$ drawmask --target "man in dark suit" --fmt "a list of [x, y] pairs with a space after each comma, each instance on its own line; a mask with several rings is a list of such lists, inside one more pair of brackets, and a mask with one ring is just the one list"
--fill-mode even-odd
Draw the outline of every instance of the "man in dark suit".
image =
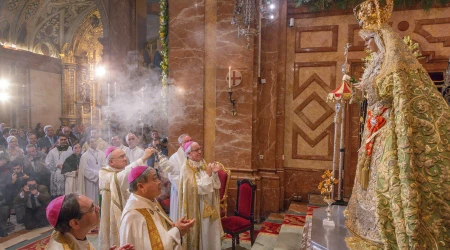
[[37, 141], [37, 137], [35, 133], [33, 132], [28, 132], [27, 135], [27, 139], [28, 145], [34, 145], [38, 150]]
[[45, 186], [49, 189], [50, 187], [50, 179], [51, 175], [50, 171], [46, 167], [45, 161], [47, 156], [48, 155], [38, 150], [34, 145], [30, 144], [26, 148], [27, 156], [25, 156], [24, 163], [24, 172], [28, 174], [29, 176], [34, 178], [41, 184]]
[[25, 208], [24, 222], [26, 230], [30, 230], [48, 225], [48, 222], [46, 218], [46, 208], [51, 199], [47, 188], [43, 185], [38, 185], [35, 179], [29, 178], [27, 182], [23, 187], [21, 192], [18, 194], [14, 200], [14, 207], [21, 207]]
[[72, 129], [67, 126], [65, 126], [62, 128], [62, 132], [67, 138], [68, 144], [72, 149], [73, 147], [76, 143], [78, 143], [78, 139], [77, 141], [76, 137], [72, 136]]
[[37, 142], [38, 149], [42, 151], [43, 152], [48, 154], [49, 151], [54, 148], [57, 142], [57, 136], [55, 136], [53, 127], [51, 125], [47, 125], [44, 127], [44, 131], [46, 135], [45, 137], [39, 139]]
[[7, 140], [6, 140], [9, 135], [10, 128], [7, 127], [3, 127], [2, 132], [2, 136], [0, 138], [0, 145], [4, 146], [6, 149], [8, 146]]

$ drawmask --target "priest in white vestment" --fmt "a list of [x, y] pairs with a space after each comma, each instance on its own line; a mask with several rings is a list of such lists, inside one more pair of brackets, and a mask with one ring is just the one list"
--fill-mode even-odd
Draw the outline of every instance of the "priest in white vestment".
[[182, 241], [181, 236], [187, 233], [194, 224], [196, 219], [188, 220], [182, 218], [174, 224], [165, 213], [155, 198], [161, 194], [160, 181], [154, 168], [144, 166], [133, 168], [128, 178], [130, 185], [130, 190], [132, 193], [123, 211], [120, 229], [120, 243], [130, 243], [134, 245], [136, 249], [151, 250], [151, 249], [178, 250], [182, 250]]
[[179, 211], [180, 216], [186, 216], [186, 218], [195, 218], [200, 225], [189, 232], [186, 238], [186, 249], [213, 250], [221, 250], [221, 239], [223, 232], [220, 216], [220, 205], [219, 190], [221, 185], [218, 173], [222, 167], [219, 164], [211, 163], [207, 165], [203, 159], [200, 145], [195, 142], [187, 142], [184, 148], [188, 158], [180, 169], [179, 204]]
[[129, 149], [128, 147], [122, 144], [122, 139], [116, 134], [115, 134], [111, 136], [110, 140], [111, 146], [118, 148], [125, 152]]
[[67, 139], [65, 135], [61, 135], [58, 139], [58, 146], [52, 149], [48, 154], [45, 161], [47, 169], [51, 172], [50, 183], [50, 194], [52, 198], [54, 198], [65, 194], [65, 176], [61, 172], [62, 167], [64, 162], [68, 157], [72, 155], [72, 148], [67, 145]]
[[[109, 146], [109, 144], [103, 140], [100, 136], [100, 132], [97, 129], [93, 128], [90, 132], [90, 138], [94, 138], [96, 139], [97, 149], [101, 151], [105, 152], [106, 150]], [[86, 152], [89, 148], [89, 141], [86, 141], [83, 146], [82, 149], [82, 153]]]
[[127, 166], [128, 162], [125, 153], [121, 149], [114, 147], [109, 147], [106, 152], [106, 167], [100, 169], [99, 176], [99, 189], [101, 196], [101, 218], [99, 232], [99, 250], [107, 250], [112, 245], [119, 245], [119, 231], [121, 218], [123, 209], [130, 195], [129, 190], [128, 177], [132, 168], [143, 164], [152, 156], [156, 149], [150, 148], [146, 149], [143, 157]]
[[[95, 250], [95, 249], [86, 237], [89, 232], [98, 225], [100, 215], [98, 206], [95, 206], [92, 200], [86, 196], [75, 193], [71, 193], [60, 197], [59, 197], [50, 202], [46, 209], [46, 216], [48, 221], [54, 228], [52, 235], [46, 249], [53, 250], [65, 250], [69, 249], [74, 250]], [[127, 244], [117, 249], [120, 250], [135, 250], [134, 246], [130, 244]], [[112, 246], [108, 249], [112, 250], [116, 249], [116, 246]]]
[[78, 186], [80, 194], [85, 195], [93, 200], [95, 205], [99, 205], [99, 171], [101, 167], [105, 164], [105, 153], [97, 149], [97, 142], [96, 138], [92, 137], [88, 141], [89, 145], [89, 149], [81, 156], [80, 163], [79, 171]]
[[80, 162], [81, 154], [81, 148], [80, 144], [76, 143], [78, 144], [73, 145], [73, 154], [67, 158], [64, 162], [62, 167], [61, 172], [65, 177], [65, 194], [66, 194], [74, 192], [78, 192], [78, 170]]
[[180, 170], [187, 158], [184, 151], [184, 147], [186, 143], [191, 141], [191, 137], [187, 134], [183, 134], [178, 138], [179, 148], [170, 158], [171, 167], [166, 170], [168, 178], [171, 183], [170, 204], [170, 211], [169, 216], [172, 221], [177, 221], [180, 217], [178, 213], [178, 192], [179, 178]]
[[[126, 140], [128, 144], [129, 148], [125, 151], [127, 157], [129, 161], [129, 162], [133, 162], [137, 160], [143, 156], [145, 151], [138, 146], [138, 140], [135, 134], [131, 133], [130, 133], [126, 135]], [[143, 165], [147, 165], [146, 161]]]

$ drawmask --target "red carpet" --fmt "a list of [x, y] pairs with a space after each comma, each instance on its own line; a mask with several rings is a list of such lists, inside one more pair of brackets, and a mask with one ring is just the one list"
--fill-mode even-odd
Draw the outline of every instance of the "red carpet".
[[[53, 231], [48, 231], [50, 232], [45, 233], [46, 236], [42, 238], [42, 236], [37, 237], [28, 241], [31, 242], [22, 247], [17, 248], [17, 250], [44, 250], [48, 244], [49, 243], [52, 232]], [[97, 227], [88, 234], [89, 235], [98, 235], [98, 227]]]
[[[249, 242], [251, 241], [250, 236], [250, 231], [246, 231], [248, 232], [245, 232], [239, 235], [240, 242], [241, 241], [245, 241]], [[258, 230], [254, 230], [254, 236], [255, 240], [260, 231]], [[226, 239], [230, 239], [232, 238], [231, 235], [227, 234], [225, 236]]]

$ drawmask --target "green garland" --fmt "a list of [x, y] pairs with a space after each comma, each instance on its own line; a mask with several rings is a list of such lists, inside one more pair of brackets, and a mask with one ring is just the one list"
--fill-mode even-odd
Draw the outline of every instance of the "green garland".
[[[334, 7], [342, 9], [352, 8], [365, 0], [292, 0], [296, 7], [307, 6], [309, 10], [314, 11], [319, 11], [328, 10]], [[408, 7], [419, 4], [422, 8], [426, 10], [430, 9], [433, 5], [439, 5], [444, 6], [450, 2], [450, 0], [394, 0], [395, 8], [403, 8]]]
[[168, 76], [168, 33], [169, 23], [168, 4], [168, 0], [160, 0], [160, 26], [159, 33], [161, 44], [161, 49], [160, 53], [161, 53], [162, 60], [160, 65], [162, 70], [161, 75], [162, 92], [163, 106], [167, 115], [167, 98]]

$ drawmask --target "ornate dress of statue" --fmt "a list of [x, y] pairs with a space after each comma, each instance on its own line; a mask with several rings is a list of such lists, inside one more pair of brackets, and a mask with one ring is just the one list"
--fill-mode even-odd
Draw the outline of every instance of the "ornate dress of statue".
[[368, 0], [355, 8], [355, 13], [362, 28], [360, 35], [366, 40], [366, 44], [373, 52], [373, 58], [367, 65], [359, 87], [367, 94], [368, 102], [367, 115], [352, 196], [345, 214], [347, 218], [346, 224], [354, 236], [346, 239], [350, 249], [450, 249], [450, 108], [438, 91], [425, 70], [401, 39], [388, 24], [393, 7], [393, 0], [386, 0], [383, 7], [377, 0]]

